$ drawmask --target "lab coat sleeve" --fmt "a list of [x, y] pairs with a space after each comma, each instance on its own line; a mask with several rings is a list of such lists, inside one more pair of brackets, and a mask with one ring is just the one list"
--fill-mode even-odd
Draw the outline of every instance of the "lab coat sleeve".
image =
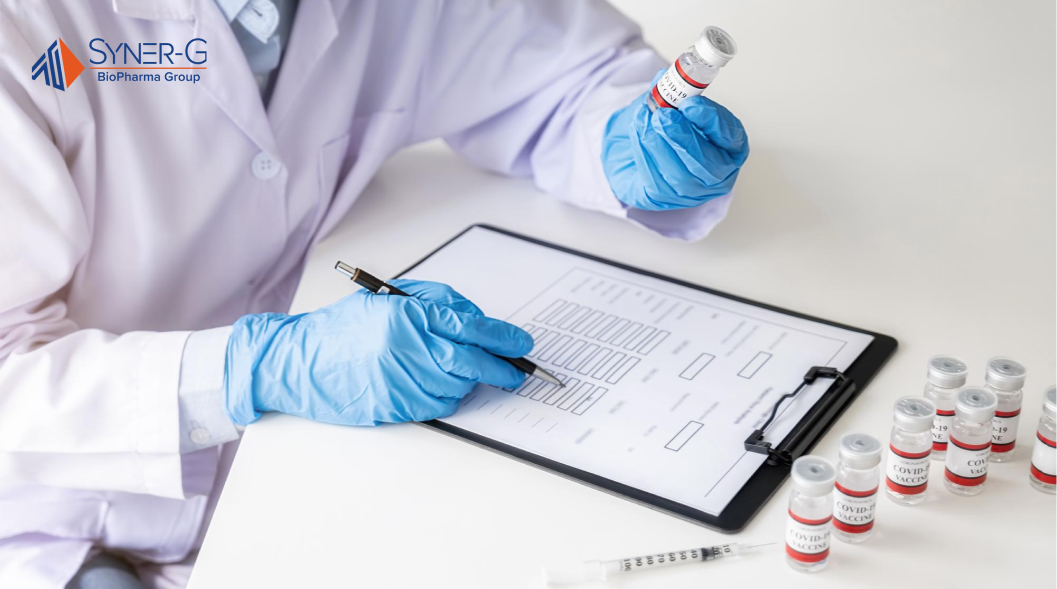
[[446, 2], [435, 27], [435, 37], [421, 81], [415, 128], [424, 138], [443, 136], [454, 150], [478, 166], [507, 175], [532, 176], [538, 187], [566, 202], [630, 220], [666, 236], [684, 239], [701, 239], [724, 218], [729, 206], [730, 194], [692, 209], [657, 212], [629, 209], [613, 195], [601, 165], [602, 133], [612, 114], [649, 89], [653, 76], [668, 64], [646, 45], [636, 24], [602, 0], [519, 0]]
[[[0, 370], [0, 479], [71, 488], [127, 491], [171, 497], [183, 497], [177, 395], [182, 351], [188, 332], [132, 332], [119, 335], [96, 329], [83, 329], [68, 317], [63, 288], [74, 278], [75, 268], [88, 251], [91, 229], [86, 209], [76, 189], [70, 171], [74, 161], [91, 150], [68, 150], [69, 163], [58, 147], [65, 138], [48, 123], [47, 108], [57, 117], [57, 103], [35, 103], [22, 83], [23, 66], [31, 56], [0, 49], [0, 191]], [[0, 19], [0, 35], [16, 34]]]
[[232, 326], [193, 332], [188, 338], [184, 348], [181, 365], [178, 394], [180, 426], [180, 452], [185, 454], [235, 440], [239, 435], [239, 430], [231, 420], [226, 411], [224, 386], [227, 343], [230, 337]]

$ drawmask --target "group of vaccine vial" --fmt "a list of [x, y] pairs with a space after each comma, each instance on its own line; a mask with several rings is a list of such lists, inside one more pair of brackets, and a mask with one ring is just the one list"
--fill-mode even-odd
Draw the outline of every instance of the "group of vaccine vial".
[[[930, 460], [944, 461], [944, 485], [956, 495], [973, 496], [984, 490], [989, 463], [1011, 461], [1016, 450], [1017, 427], [1023, 399], [1023, 388], [1027, 373], [1024, 365], [1003, 356], [988, 361], [984, 385], [965, 387], [968, 371], [966, 363], [954, 357], [938, 356], [929, 360], [924, 397], [903, 397], [895, 403], [886, 470], [885, 493], [899, 505], [916, 505], [926, 498]], [[831, 535], [851, 544], [865, 541], [872, 533], [880, 484], [882, 445], [876, 437], [853, 432], [841, 437], [837, 467], [819, 456], [804, 456], [793, 462], [791, 475], [793, 487], [790, 497], [786, 535], [786, 560], [794, 569], [811, 572], [825, 568], [829, 554]], [[1057, 388], [1052, 386], [1043, 394], [1043, 413], [1038, 424], [1028, 477], [1034, 489], [1053, 494], [1057, 488]]]

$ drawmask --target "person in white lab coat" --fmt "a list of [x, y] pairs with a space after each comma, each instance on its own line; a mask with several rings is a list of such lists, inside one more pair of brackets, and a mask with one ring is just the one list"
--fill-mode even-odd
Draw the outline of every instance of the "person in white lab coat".
[[[667, 236], [700, 239], [726, 215], [732, 185], [749, 149], [738, 119], [706, 98], [651, 116], [641, 100], [664, 61], [643, 43], [636, 25], [600, 1], [204, 0], [0, 0], [0, 588], [73, 587], [93, 567], [126, 569], [132, 582], [152, 587], [182, 587], [188, 577], [237, 443], [239, 427], [267, 409], [296, 413], [298, 387], [280, 388], [284, 375], [233, 374], [240, 366], [267, 362], [252, 327], [300, 321], [285, 316], [309, 250], [339, 222], [386, 158], [410, 144], [441, 137], [461, 156], [486, 170], [532, 178], [541, 189], [576, 206], [620, 216]], [[436, 299], [377, 310], [360, 297], [327, 310], [366, 323], [374, 312], [456, 321], [448, 340], [433, 343], [468, 353], [499, 345], [467, 336], [468, 323], [517, 330], [481, 316], [472, 304], [439, 285], [418, 284]], [[140, 52], [146, 43], [167, 43], [181, 53], [194, 38], [195, 62], [205, 66], [196, 82], [108, 80], [108, 70], [87, 70], [70, 80], [76, 59], [91, 67], [123, 66], [121, 42]], [[476, 380], [489, 381], [485, 368], [429, 391], [393, 388], [396, 405], [416, 395], [437, 402], [436, 411], [330, 416], [342, 424], [431, 418], [449, 411]], [[361, 382], [367, 396], [396, 377], [367, 351], [363, 366], [378, 380]], [[239, 395], [229, 390], [242, 378], [252, 380]], [[306, 405], [332, 401], [324, 389]], [[304, 315], [318, 329], [326, 315]], [[292, 363], [283, 349], [266, 352]]]

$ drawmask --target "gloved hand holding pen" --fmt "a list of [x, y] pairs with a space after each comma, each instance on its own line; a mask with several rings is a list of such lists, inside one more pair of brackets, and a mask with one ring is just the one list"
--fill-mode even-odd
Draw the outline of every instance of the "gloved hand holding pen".
[[[689, 96], [676, 108], [662, 108], [652, 111], [647, 105], [648, 91], [610, 118], [604, 133], [602, 157], [604, 170], [614, 193], [625, 205], [639, 209], [659, 211], [697, 206], [731, 191], [749, 152], [747, 136], [741, 122], [726, 108], [703, 96]], [[663, 69], [654, 77], [653, 85], [665, 74]]]
[[498, 356], [520, 357], [530, 352], [534, 342], [528, 332], [508, 323], [486, 317], [478, 307], [445, 284], [400, 279], [391, 283], [412, 296], [374, 295], [362, 289], [329, 306], [307, 314], [291, 315], [269, 313], [244, 316], [236, 322], [228, 344], [225, 385], [227, 411], [234, 422], [243, 426], [256, 420], [262, 412], [277, 411], [319, 421], [347, 425], [375, 425], [386, 422], [423, 421], [452, 415], [462, 398], [479, 382], [506, 388], [519, 386], [526, 376]]

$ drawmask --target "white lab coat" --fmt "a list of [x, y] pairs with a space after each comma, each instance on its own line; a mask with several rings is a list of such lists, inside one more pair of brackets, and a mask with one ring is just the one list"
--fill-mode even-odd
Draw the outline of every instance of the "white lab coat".
[[[540, 188], [576, 205], [627, 217], [670, 236], [700, 238], [725, 215], [729, 196], [688, 212], [630, 214], [611, 195], [599, 162], [601, 131], [610, 114], [644, 90], [663, 62], [642, 43], [635, 25], [601, 1], [509, 1], [301, 0], [274, 93], [266, 111], [243, 54], [214, 0], [0, 0], [0, 587], [61, 587], [98, 546], [124, 552], [143, 564], [140, 572], [157, 587], [183, 585], [234, 449], [231, 445], [180, 456], [177, 394], [184, 344], [190, 331], [227, 325], [245, 313], [287, 310], [309, 249], [338, 222], [385, 159], [404, 146], [440, 136], [472, 163], [503, 174], [532, 176]], [[87, 47], [95, 36], [116, 43], [207, 40], [208, 62], [200, 83], [99, 82], [89, 69], [63, 93], [30, 78], [30, 67], [57, 37], [87, 66], [94, 56]]]

